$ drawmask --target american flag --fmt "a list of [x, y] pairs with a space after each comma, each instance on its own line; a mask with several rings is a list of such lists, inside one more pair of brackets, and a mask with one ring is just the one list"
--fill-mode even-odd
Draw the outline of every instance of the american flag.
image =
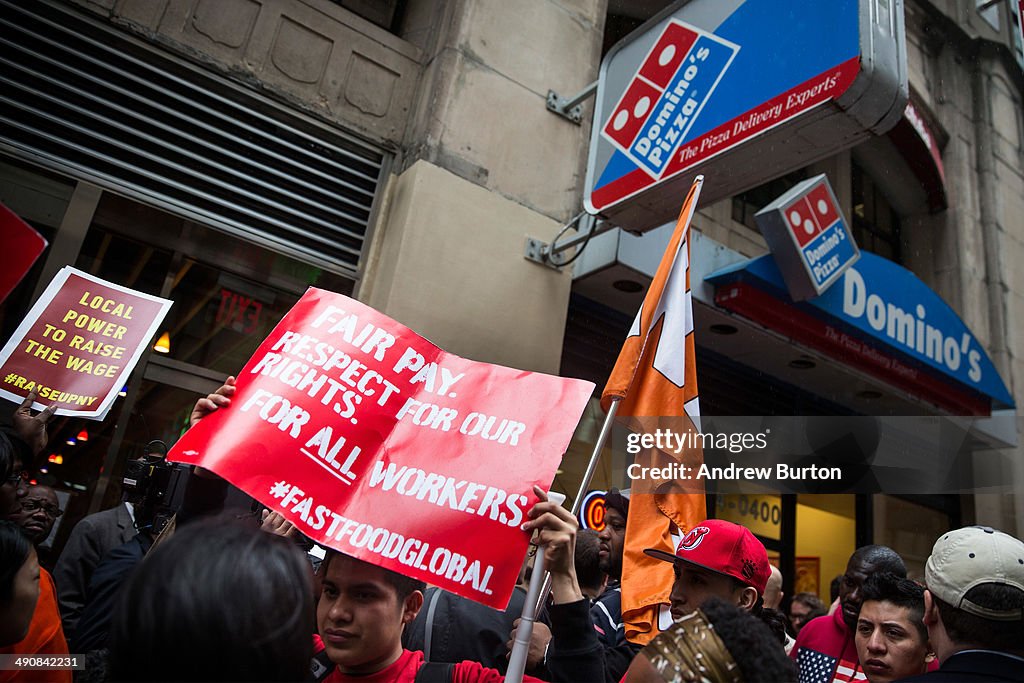
[[857, 681], [865, 681], [866, 677], [859, 667], [859, 663], [840, 660], [817, 651], [803, 647], [799, 651], [797, 661], [799, 669], [799, 683], [831, 683], [835, 681], [842, 683], [851, 683]]
[[834, 680], [843, 683], [850, 683], [854, 681], [866, 681], [866, 675], [859, 669], [859, 663], [852, 663], [841, 659], [836, 669]]

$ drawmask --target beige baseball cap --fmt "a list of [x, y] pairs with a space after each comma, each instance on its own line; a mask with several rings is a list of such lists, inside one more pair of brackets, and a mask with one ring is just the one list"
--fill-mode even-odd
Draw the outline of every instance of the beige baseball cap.
[[1004, 610], [986, 608], [964, 598], [970, 589], [982, 584], [999, 584], [1012, 586], [1024, 592], [1024, 542], [1002, 532], [984, 526], [971, 526], [951, 531], [941, 536], [935, 543], [925, 566], [925, 582], [929, 591], [943, 601], [954, 607], [986, 619], [1005, 621], [1024, 620], [1024, 608]]

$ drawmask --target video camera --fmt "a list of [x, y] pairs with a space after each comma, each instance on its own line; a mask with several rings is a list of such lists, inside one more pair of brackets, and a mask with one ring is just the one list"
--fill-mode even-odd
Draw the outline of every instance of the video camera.
[[167, 447], [162, 441], [154, 440], [145, 445], [141, 458], [127, 462], [122, 480], [122, 489], [127, 500], [134, 505], [135, 526], [139, 530], [151, 530], [153, 534], [159, 534], [180, 505], [187, 479], [187, 468], [170, 463], [165, 458]]

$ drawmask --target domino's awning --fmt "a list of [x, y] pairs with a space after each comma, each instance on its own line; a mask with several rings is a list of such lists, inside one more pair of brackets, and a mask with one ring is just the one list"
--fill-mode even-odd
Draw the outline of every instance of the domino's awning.
[[912, 272], [884, 258], [863, 251], [860, 261], [846, 271], [841, 280], [820, 296], [798, 304], [792, 301], [772, 256], [768, 255], [742, 262], [717, 270], [704, 279], [714, 287], [714, 304], [757, 323], [923, 399], [955, 415], [983, 416], [1015, 406], [1011, 395], [980, 341], [944, 300]]

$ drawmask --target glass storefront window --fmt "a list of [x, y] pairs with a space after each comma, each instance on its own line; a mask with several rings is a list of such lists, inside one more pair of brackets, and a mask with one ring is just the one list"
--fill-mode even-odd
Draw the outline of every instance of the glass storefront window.
[[[599, 399], [594, 396], [588, 403], [560, 465], [552, 486], [554, 490], [564, 493], [567, 497], [566, 508], [573, 503], [590, 460], [605, 418]], [[625, 476], [625, 466], [622, 453], [616, 454], [610, 439], [603, 448], [599, 462], [587, 490], [607, 490], [612, 487], [629, 488], [629, 483]]]
[[167, 357], [227, 374], [236, 374], [263, 340], [297, 299], [296, 295], [266, 287], [247, 279], [225, 273], [187, 259], [177, 269], [169, 297], [176, 302], [164, 324], [169, 346]]
[[165, 277], [173, 255], [168, 251], [155, 248], [139, 239], [123, 236], [101, 229], [93, 229], [89, 231], [82, 246], [76, 266], [83, 271], [129, 288], [155, 295], [161, 295]]
[[312, 285], [351, 295], [352, 281], [210, 228], [115, 195], [103, 195], [77, 261], [79, 267], [95, 275], [132, 288], [168, 298], [175, 302], [161, 330], [154, 351], [176, 360], [223, 375], [236, 374], [274, 326], [308, 287]]
[[[106, 420], [97, 422], [59, 417], [51, 427], [50, 448], [38, 478], [41, 483], [72, 493], [64, 516], [70, 522], [57, 539], [58, 548], [62, 546], [75, 522], [88, 513], [97, 483], [103, 474], [107, 455], [112, 447], [116, 450], [110, 475], [99, 509], [107, 509], [118, 504], [121, 499], [121, 480], [127, 460], [143, 455], [144, 445], [157, 438], [171, 447], [187, 426], [187, 420], [199, 395], [196, 391], [144, 379], [129, 401], [127, 395], [118, 398]], [[131, 405], [129, 417], [123, 424], [121, 419], [126, 405]]]
[[[36, 474], [39, 483], [70, 494], [55, 545], [59, 549], [76, 522], [88, 513], [91, 500], [91, 495], [103, 470], [104, 458], [115, 441], [117, 426], [121, 420], [126, 398], [119, 396], [104, 421], [96, 421], [58, 416], [52, 420], [48, 428], [49, 436], [48, 448], [38, 457]], [[119, 486], [114, 486], [115, 496], [119, 493]]]
[[154, 342], [166, 337], [167, 345], [155, 344], [143, 357], [106, 419], [100, 422], [60, 417], [51, 424], [51, 443], [36, 473], [39, 481], [71, 495], [54, 546], [59, 551], [76, 522], [91, 511], [110, 508], [121, 500], [121, 481], [126, 461], [141, 454], [146, 443], [158, 438], [170, 447], [187, 427], [188, 416], [198, 397], [214, 390], [224, 376], [237, 373], [266, 336], [309, 285], [351, 295], [355, 282], [234, 236], [117, 195], [103, 193], [86, 231], [74, 265], [81, 270], [130, 288], [171, 299], [174, 303]]

